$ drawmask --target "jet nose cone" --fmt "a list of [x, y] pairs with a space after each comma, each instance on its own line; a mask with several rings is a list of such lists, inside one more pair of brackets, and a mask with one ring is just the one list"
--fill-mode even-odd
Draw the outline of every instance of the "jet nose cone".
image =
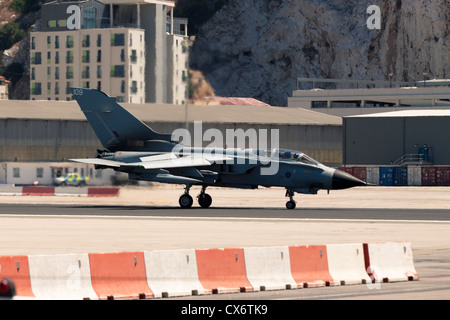
[[333, 175], [332, 180], [332, 189], [345, 189], [360, 186], [365, 186], [366, 184], [365, 182], [345, 172], [338, 170], [336, 170]]

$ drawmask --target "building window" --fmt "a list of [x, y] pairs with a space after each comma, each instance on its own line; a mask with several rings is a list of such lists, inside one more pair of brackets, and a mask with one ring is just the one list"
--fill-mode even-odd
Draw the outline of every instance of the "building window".
[[66, 58], [66, 63], [73, 63], [74, 56], [72, 51], [67, 51]]
[[90, 47], [90, 35], [83, 35], [82, 43], [82, 47]]
[[31, 40], [31, 49], [35, 49], [35, 37], [32, 37]]
[[125, 60], [125, 51], [126, 50], [122, 49], [121, 50], [120, 58], [123, 63]]
[[59, 51], [55, 52], [55, 64], [59, 64], [59, 52], [57, 52]]
[[20, 168], [13, 168], [13, 177], [16, 178], [20, 178]]
[[35, 68], [31, 68], [31, 80], [35, 80]]
[[35, 95], [41, 95], [41, 83], [39, 82], [35, 82], [33, 83], [32, 84], [32, 94]]
[[73, 48], [74, 43], [73, 38], [73, 36], [67, 36], [66, 41], [66, 48]]
[[49, 81], [47, 84], [47, 95], [50, 95], [51, 93], [51, 84]]
[[47, 64], [51, 64], [51, 52], [47, 52]]
[[101, 57], [102, 55], [101, 50], [98, 50], [97, 53], [97, 62], [100, 63], [101, 61]]
[[55, 82], [55, 95], [58, 95], [59, 93], [59, 83], [57, 82]]
[[71, 94], [71, 92], [72, 82], [67, 82], [66, 85], [66, 94]]
[[47, 80], [50, 80], [51, 78], [51, 67], [47, 67]]
[[97, 37], [97, 46], [100, 47], [101, 47], [101, 42], [102, 42], [101, 38], [101, 34], [98, 34]]
[[47, 36], [47, 48], [50, 49], [51, 47], [51, 36]]
[[82, 57], [82, 62], [85, 63], [89, 63], [90, 61], [90, 51], [88, 50], [83, 50]]
[[125, 93], [125, 82], [123, 79], [121, 82], [121, 93]]
[[33, 64], [41, 64], [41, 53], [39, 52], [34, 52], [32, 53], [31, 62]]
[[137, 93], [138, 90], [137, 85], [137, 81], [132, 81], [131, 90], [132, 93]]
[[124, 33], [119, 33], [117, 34], [111, 34], [111, 46], [124, 46], [125, 42], [125, 37]]
[[101, 88], [101, 81], [98, 81], [97, 84], [97, 90], [99, 90], [100, 92]]
[[55, 36], [55, 48], [59, 48], [59, 36]]
[[84, 66], [82, 72], [82, 77], [83, 79], [87, 79], [90, 78], [90, 71], [89, 66]]
[[111, 67], [111, 77], [124, 77], [125, 75], [125, 66], [123, 65], [114, 65], [112, 66]]
[[102, 70], [100, 65], [98, 65], [97, 68], [97, 78], [101, 78], [102, 74]]
[[73, 66], [67, 66], [66, 69], [66, 79], [73, 79]]
[[36, 178], [43, 178], [44, 168], [40, 167], [38, 168], [36, 168]]
[[83, 15], [83, 19], [84, 29], [91, 29], [96, 28], [96, 8], [92, 7], [90, 8], [88, 8], [84, 9]]
[[135, 62], [137, 62], [137, 54], [136, 50], [131, 50], [130, 57], [130, 61], [134, 63]]
[[59, 79], [59, 67], [55, 67], [55, 79]]

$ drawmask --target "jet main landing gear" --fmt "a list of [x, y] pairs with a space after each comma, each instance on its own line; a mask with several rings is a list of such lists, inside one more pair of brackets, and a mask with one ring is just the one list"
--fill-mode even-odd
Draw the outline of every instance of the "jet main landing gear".
[[212, 203], [212, 198], [209, 194], [205, 193], [207, 187], [203, 186], [201, 192], [197, 197], [198, 202], [201, 207], [204, 208], [209, 208]]
[[[185, 192], [184, 194], [180, 196], [179, 200], [179, 204], [181, 208], [188, 209], [186, 208], [191, 208], [193, 204], [193, 198], [189, 195], [190, 185], [186, 185]], [[205, 192], [207, 187], [203, 186], [201, 192], [197, 197], [198, 202], [201, 207], [204, 208], [209, 208], [212, 203], [212, 197], [208, 194]]]
[[295, 209], [296, 205], [296, 203], [293, 199], [294, 193], [294, 191], [287, 189], [286, 190], [286, 197], [289, 197], [290, 199], [290, 200], [286, 202], [286, 208], [290, 210], [293, 209]]

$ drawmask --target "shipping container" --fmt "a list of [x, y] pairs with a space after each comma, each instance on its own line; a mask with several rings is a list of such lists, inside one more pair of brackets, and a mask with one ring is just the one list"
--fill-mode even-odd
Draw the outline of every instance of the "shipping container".
[[436, 185], [441, 186], [450, 186], [450, 167], [436, 167]]
[[392, 167], [380, 167], [380, 177], [379, 175], [380, 185], [383, 186], [393, 186], [394, 184], [394, 168]]
[[366, 172], [367, 181], [365, 181], [369, 184], [375, 185], [379, 185], [380, 181], [380, 172], [379, 167], [367, 167]]
[[394, 172], [393, 170], [394, 178], [394, 183], [393, 181], [394, 186], [407, 186], [408, 184], [408, 168], [406, 167], [394, 167]]
[[352, 174], [355, 177], [365, 182], [367, 181], [367, 171], [366, 167], [353, 167]]
[[436, 167], [423, 167], [421, 168], [422, 186], [436, 186]]
[[421, 173], [421, 167], [419, 166], [408, 166], [408, 186], [421, 186], [422, 182]]

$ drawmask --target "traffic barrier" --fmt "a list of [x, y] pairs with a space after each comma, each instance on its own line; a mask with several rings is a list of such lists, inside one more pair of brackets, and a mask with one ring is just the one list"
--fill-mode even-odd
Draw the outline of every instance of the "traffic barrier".
[[120, 253], [93, 253], [89, 254], [90, 269], [92, 285], [99, 299], [106, 299], [110, 300], [119, 299], [138, 299], [153, 298], [153, 293], [149, 287], [147, 282], [144, 256], [143, 252], [124, 252]]
[[33, 255], [29, 256], [30, 276], [31, 284], [34, 294], [37, 299], [50, 299], [54, 300], [65, 299], [96, 299], [98, 298], [92, 287], [90, 274], [89, 259], [88, 254], [62, 254], [58, 255]]
[[240, 248], [230, 248], [228, 249], [208, 249], [196, 250], [197, 266], [199, 279], [202, 285], [208, 293], [216, 294], [220, 293], [237, 292], [252, 291], [253, 289], [247, 278], [245, 267], [245, 263], [244, 250]]
[[366, 271], [365, 265], [363, 245], [359, 243], [357, 244], [326, 244], [328, 262], [329, 268], [329, 272], [334, 281], [342, 285], [357, 284], [362, 284], [369, 283], [370, 279]]
[[120, 188], [116, 187], [61, 187], [39, 186], [23, 186], [19, 187], [5, 186], [0, 186], [0, 195], [9, 196], [79, 196], [102, 197], [115, 197], [119, 196], [120, 192]]
[[305, 287], [328, 286], [336, 284], [330, 274], [328, 268], [328, 263], [326, 246], [322, 245], [312, 245], [308, 246], [293, 246], [289, 247], [290, 261], [291, 269], [293, 277], [299, 286], [300, 287]]
[[21, 255], [19, 256], [0, 256], [0, 279], [6, 278], [11, 279], [14, 283], [16, 290], [16, 295], [26, 297], [34, 297], [34, 295], [31, 286], [30, 276], [30, 272], [28, 260], [28, 256]]
[[40, 299], [134, 299], [167, 297], [250, 291], [304, 288], [313, 286], [357, 284], [375, 282], [389, 282], [415, 280], [419, 278], [414, 266], [410, 242], [391, 242], [387, 243], [339, 244], [299, 246], [291, 246], [214, 249], [161, 250], [138, 252], [72, 254], [17, 256], [0, 256], [0, 279], [9, 278], [14, 282], [18, 296], [33, 297]]
[[109, 187], [104, 188], [98, 187], [88, 187], [88, 193], [87, 193], [89, 197], [117, 197], [119, 194], [119, 188]]
[[188, 249], [186, 250], [166, 250], [146, 251], [144, 252], [147, 281], [149, 286], [154, 294], [155, 298], [164, 297], [169, 297], [195, 295], [202, 295], [207, 293], [201, 284], [198, 277], [196, 254], [194, 249]]
[[286, 245], [279, 247], [264, 247], [244, 248], [245, 262], [245, 266], [248, 280], [255, 291], [290, 289], [297, 288], [297, 284], [292, 276], [290, 262], [289, 249]]
[[55, 193], [55, 189], [54, 187], [36, 186], [25, 186], [23, 187], [22, 188], [22, 195], [27, 196], [27, 195], [34, 196], [53, 196]]
[[386, 243], [363, 243], [365, 262], [365, 266], [368, 274], [372, 281], [385, 282], [407, 281], [418, 280], [418, 275], [414, 266], [411, 244], [408, 242], [390, 242]]

